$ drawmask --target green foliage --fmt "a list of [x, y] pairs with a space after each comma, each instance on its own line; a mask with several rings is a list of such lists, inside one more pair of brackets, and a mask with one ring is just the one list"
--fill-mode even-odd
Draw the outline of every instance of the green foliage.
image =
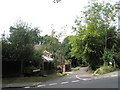
[[100, 58], [102, 57], [104, 53], [104, 49], [106, 48], [111, 49], [115, 42], [114, 41], [116, 34], [116, 28], [112, 25], [110, 24], [113, 23], [115, 20], [115, 11], [113, 7], [110, 3], [99, 3], [95, 1], [96, 2], [93, 2], [89, 5], [88, 6], [84, 12], [83, 10], [83, 17], [80, 18], [78, 17], [75, 22], [76, 26], [75, 26], [72, 28], [76, 31], [76, 35], [70, 39], [70, 43], [72, 47], [71, 52], [71, 56], [76, 58], [78, 59], [82, 59], [82, 61], [88, 64], [91, 69], [95, 70], [102, 65], [104, 61]]
[[51, 36], [45, 35], [43, 38], [43, 42], [44, 40], [43, 45], [46, 50], [52, 52], [50, 53], [55, 53], [59, 48], [60, 50], [59, 45], [60, 47], [60, 43], [57, 38]]
[[73, 36], [69, 36], [65, 38], [62, 43], [62, 47], [64, 50], [64, 55], [66, 60], [67, 60], [71, 59], [71, 55], [70, 54], [71, 48], [72, 48], [70, 44], [69, 45], [70, 40], [69, 39]]
[[[36, 38], [37, 38], [36, 34], [38, 34], [37, 30], [35, 29], [31, 29], [31, 27], [30, 27], [26, 24], [24, 22], [20, 22], [18, 23], [16, 24], [18, 25], [10, 27], [10, 37], [8, 39], [9, 42], [13, 48], [13, 49], [15, 53], [14, 54], [14, 58], [12, 59], [21, 60], [31, 60], [32, 56], [33, 56], [34, 50], [33, 46], [36, 41], [35, 37]], [[34, 41], [33, 39], [34, 37]]]
[[[15, 26], [11, 26], [10, 29], [10, 37], [6, 38], [8, 39], [3, 39], [2, 41], [2, 45], [4, 46], [2, 50], [3, 50], [3, 60], [7, 60], [11, 61], [9, 60], [20, 61], [21, 63], [21, 77], [23, 73], [23, 69], [28, 65], [24, 65], [24, 63], [29, 64], [29, 62], [40, 61], [36, 63], [40, 63], [41, 61], [37, 59], [41, 59], [41, 52], [39, 52], [35, 51], [34, 49], [34, 45], [39, 43], [40, 42], [40, 38], [41, 38], [39, 34], [40, 33], [38, 28], [31, 28], [31, 26], [30, 26], [24, 22], [22, 21], [18, 21], [20, 22], [17, 22]], [[38, 52], [39, 54], [39, 55], [38, 57]], [[38, 66], [37, 64], [36, 66]]]
[[52, 58], [54, 59], [54, 63], [57, 65], [58, 64], [63, 64], [64, 62], [64, 54], [63, 56], [64, 51], [61, 44], [56, 37], [53, 36], [55, 35], [47, 36], [49, 35], [45, 35], [43, 38], [43, 42], [44, 41], [42, 45], [43, 45], [44, 49], [48, 51], [52, 54]]
[[[74, 39], [75, 36], [69, 36], [67, 37], [66, 37], [62, 43], [62, 47], [64, 51], [64, 55], [65, 59], [70, 61], [72, 63], [72, 67], [74, 67], [79, 66], [80, 62], [80, 59], [75, 57], [73, 54], [70, 54], [75, 52], [72, 51], [71, 53], [71, 49], [73, 49], [71, 44], [70, 41], [71, 43], [72, 39]], [[77, 52], [76, 54], [79, 56]], [[73, 41], [74, 41], [75, 40], [73, 40]]]
[[41, 66], [42, 66], [43, 61], [42, 56], [43, 50], [41, 49], [39, 50], [34, 50], [34, 55], [33, 56], [32, 63], [35, 67], [42, 68]]
[[24, 69], [24, 73], [27, 74], [32, 75], [33, 74], [33, 70], [36, 70], [37, 68], [33, 66], [28, 66], [30, 67], [25, 67]]
[[110, 66], [103, 66], [99, 68], [93, 73], [96, 74], [105, 74], [116, 70], [114, 67]]

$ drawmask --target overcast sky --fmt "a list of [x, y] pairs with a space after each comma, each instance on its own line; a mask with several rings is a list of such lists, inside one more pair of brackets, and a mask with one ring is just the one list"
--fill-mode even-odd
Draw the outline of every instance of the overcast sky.
[[0, 35], [5, 31], [6, 34], [9, 34], [9, 28], [12, 24], [12, 27], [18, 19], [20, 19], [32, 25], [32, 27], [39, 27], [42, 31], [41, 35], [50, 34], [51, 30], [51, 26], [53, 23], [53, 29], [54, 27], [55, 31], [59, 32], [63, 31], [64, 28], [61, 27], [65, 27], [63, 26], [67, 25], [66, 30], [67, 28], [67, 35], [70, 35], [72, 31], [71, 28], [73, 24], [76, 17], [76, 16], [80, 15], [80, 13], [83, 9], [83, 7], [87, 5], [88, 1], [89, 0], [62, 0], [58, 3], [53, 3], [53, 0], [0, 0]]

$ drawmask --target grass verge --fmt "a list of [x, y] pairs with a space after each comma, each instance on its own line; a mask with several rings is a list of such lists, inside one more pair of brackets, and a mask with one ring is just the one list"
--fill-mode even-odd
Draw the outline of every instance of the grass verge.
[[71, 75], [68, 73], [57, 73], [57, 76], [61, 77], [67, 75]]
[[72, 68], [71, 71], [76, 71], [80, 69], [80, 67], [74, 67], [76, 68]]
[[59, 77], [55, 74], [50, 74], [52, 75], [48, 75], [47, 77], [23, 77], [9, 78], [3, 78], [2, 80], [2, 84], [6, 84], [17, 83], [26, 83], [39, 82], [43, 82], [47, 81], [56, 77]]
[[94, 73], [95, 74], [104, 74], [115, 71], [116, 69], [114, 67], [110, 66], [101, 66], [101, 67], [97, 69]]

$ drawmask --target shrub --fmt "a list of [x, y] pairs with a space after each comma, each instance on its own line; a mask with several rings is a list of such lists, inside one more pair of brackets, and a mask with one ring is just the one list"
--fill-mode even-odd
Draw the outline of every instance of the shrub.
[[38, 69], [36, 67], [32, 66], [27, 66], [29, 67], [25, 67], [24, 72], [25, 75], [29, 76], [30, 74], [30, 76], [33, 75], [33, 70]]

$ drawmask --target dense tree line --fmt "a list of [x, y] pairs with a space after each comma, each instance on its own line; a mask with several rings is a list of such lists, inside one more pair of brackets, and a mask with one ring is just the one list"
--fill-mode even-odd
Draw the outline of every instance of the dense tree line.
[[[95, 70], [101, 66], [102, 65], [110, 65], [110, 61], [114, 67], [118, 67], [120, 64], [118, 63], [119, 61], [119, 53], [120, 49], [119, 42], [120, 44], [119, 32], [116, 27], [117, 27], [114, 23], [116, 22], [115, 17], [116, 19], [116, 14], [114, 6], [109, 3], [99, 3], [95, 1], [95, 3], [93, 0], [93, 2], [89, 4], [85, 11], [83, 11], [83, 16], [81, 17], [77, 17], [77, 19], [75, 21], [75, 26], [73, 26], [73, 29], [76, 33], [76, 35], [71, 37], [70, 39], [68, 36], [69, 40], [69, 46], [67, 46], [67, 50], [66, 53], [67, 59], [75, 57], [74, 58], [73, 60], [77, 59], [80, 63], [81, 59], [83, 64], [83, 62], [86, 64], [93, 70]], [[65, 38], [64, 42], [65, 41], [68, 43]]]
[[[2, 38], [2, 47], [3, 45], [2, 52], [2, 61], [19, 61], [21, 65], [21, 75], [22, 77], [24, 73], [31, 73], [31, 70], [40, 68], [42, 71], [43, 67], [43, 57], [42, 59], [43, 51], [45, 51], [46, 50], [52, 54], [52, 58], [55, 60], [53, 61], [55, 65], [56, 66], [60, 64], [62, 65], [64, 63], [63, 58], [63, 53], [62, 55], [63, 50], [62, 49], [62, 45], [54, 34], [56, 33], [53, 31], [52, 30], [51, 35], [40, 36], [40, 32], [39, 28], [33, 28], [26, 23], [20, 20], [20, 21], [16, 23], [16, 25], [10, 27], [10, 36], [7, 38], [6, 39], [4, 35]], [[40, 45], [41, 49], [39, 50], [35, 50], [34, 46], [36, 45]]]

